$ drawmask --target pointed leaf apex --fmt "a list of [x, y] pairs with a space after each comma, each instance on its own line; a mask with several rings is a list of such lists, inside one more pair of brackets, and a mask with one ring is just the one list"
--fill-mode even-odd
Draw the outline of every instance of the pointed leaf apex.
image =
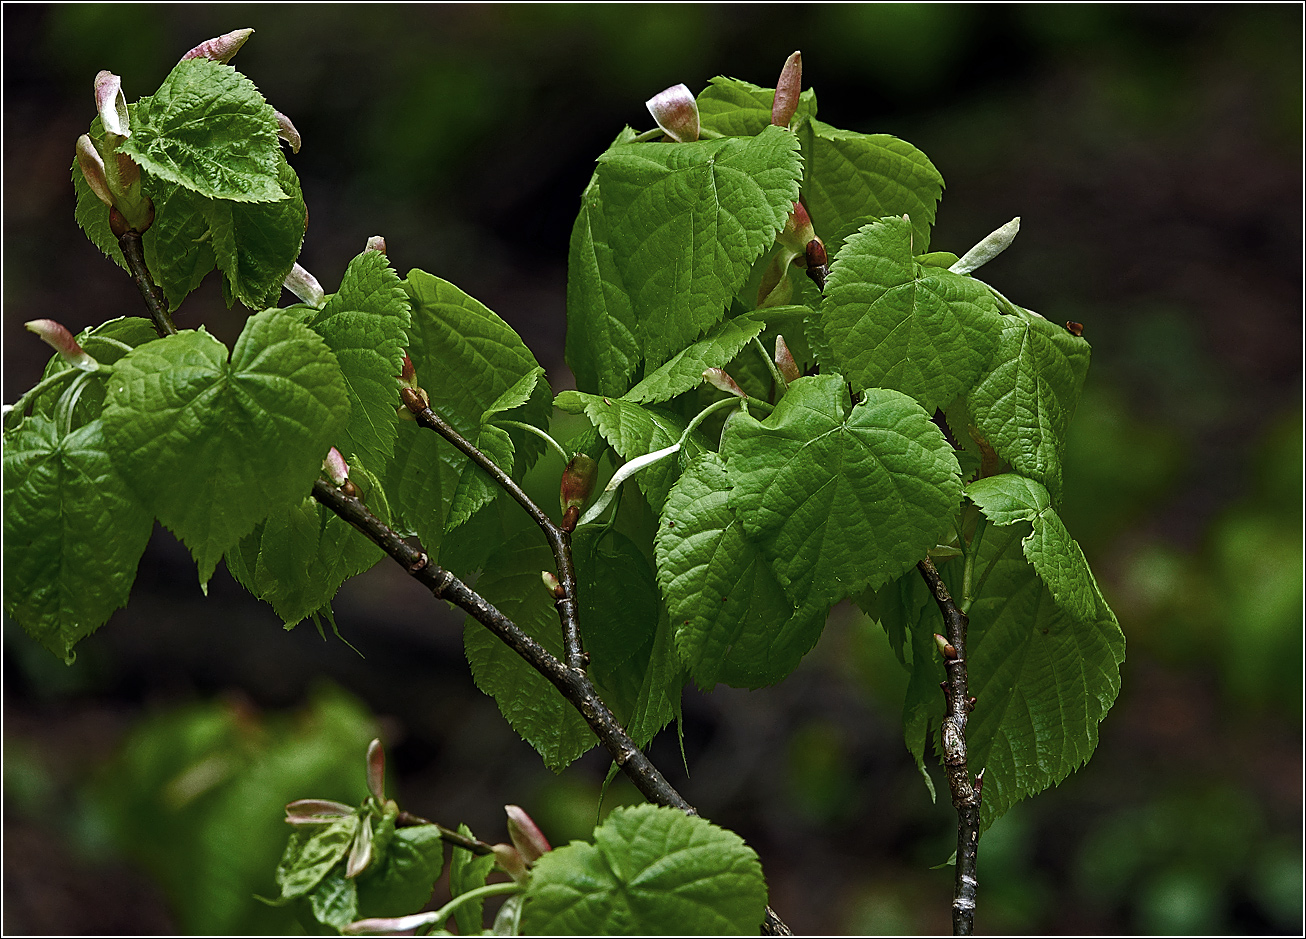
[[205, 41], [194, 47], [182, 56], [182, 61], [198, 58], [206, 58], [224, 64], [229, 62], [253, 33], [252, 27], [233, 31]]
[[36, 335], [57, 352], [64, 361], [73, 366], [88, 371], [95, 371], [98, 367], [98, 362], [81, 348], [66, 327], [52, 319], [38, 319], [25, 323], [25, 328]]
[[682, 83], [668, 88], [646, 101], [646, 106], [665, 134], [678, 142], [689, 142], [698, 140], [700, 133], [700, 118], [696, 100], [686, 85]]
[[797, 109], [801, 92], [802, 69], [800, 51], [795, 51], [787, 59], [777, 82], [772, 111], [772, 125], [788, 128]]
[[321, 309], [325, 304], [325, 293], [317, 279], [297, 262], [285, 277], [284, 286], [302, 301], [310, 306]]
[[128, 108], [121, 86], [121, 78], [107, 70], [102, 70], [97, 74], [94, 83], [96, 105], [105, 131], [123, 137], [130, 137]]
[[[369, 791], [379, 801], [384, 802], [385, 753], [380, 739], [374, 739], [369, 746], [367, 756], [367, 780]], [[333, 447], [332, 452], [336, 452]]]

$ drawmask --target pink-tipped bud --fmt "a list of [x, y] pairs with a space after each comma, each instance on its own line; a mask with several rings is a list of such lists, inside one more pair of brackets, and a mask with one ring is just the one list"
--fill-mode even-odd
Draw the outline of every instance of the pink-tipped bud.
[[288, 116], [274, 109], [274, 114], [278, 127], [278, 137], [289, 145], [293, 153], [298, 153], [302, 144], [301, 136]]
[[399, 378], [400, 382], [404, 387], [416, 390], [418, 387], [415, 372], [415, 368], [409, 356], [405, 354]]
[[774, 361], [778, 369], [787, 382], [797, 381], [801, 374], [791, 353], [782, 335], [777, 335], [775, 345]]
[[560, 482], [560, 506], [563, 512], [572, 507], [583, 507], [592, 492], [598, 469], [597, 462], [584, 453], [576, 453], [566, 466]]
[[708, 368], [702, 374], [703, 379], [718, 389], [741, 398], [747, 398], [746, 394], [733, 378], [720, 368]]
[[384, 802], [385, 754], [380, 739], [375, 739], [370, 743], [367, 753], [367, 781], [369, 792], [380, 802]]
[[35, 334], [58, 353], [63, 360], [70, 365], [83, 370], [94, 371], [99, 367], [98, 362], [81, 348], [72, 335], [62, 324], [50, 319], [38, 319], [25, 323], [26, 329]]
[[330, 823], [354, 814], [355, 808], [335, 801], [314, 799], [301, 799], [287, 804], [285, 808], [286, 814], [285, 822], [289, 824], [319, 824]]
[[349, 935], [378, 935], [409, 936], [416, 935], [417, 929], [434, 924], [438, 924], [442, 915], [440, 911], [412, 914], [400, 917], [373, 917], [361, 919], [345, 925], [340, 928], [341, 933]]
[[199, 58], [206, 58], [224, 64], [228, 63], [240, 49], [254, 31], [251, 27], [233, 31], [205, 41], [194, 47], [182, 56], [182, 61]]
[[817, 237], [810, 217], [804, 206], [799, 202], [793, 202], [793, 208], [782, 230], [777, 234], [776, 239], [779, 243], [793, 251], [801, 253], [805, 251], [808, 245]]
[[940, 653], [946, 660], [953, 660], [957, 658], [957, 653], [955, 647], [949, 643], [945, 637], [939, 634], [934, 634], [933, 638]]
[[302, 301], [315, 308], [321, 308], [325, 303], [325, 292], [315, 277], [296, 262], [289, 273], [285, 276], [284, 286]]
[[386, 242], [383, 236], [377, 235], [373, 235], [368, 238], [366, 243], [365, 252], [377, 252], [384, 256], [387, 252]]
[[529, 877], [526, 863], [517, 849], [510, 845], [500, 843], [490, 846], [498, 866], [512, 877], [519, 884], [525, 883]]
[[372, 845], [373, 839], [372, 820], [371, 816], [366, 816], [361, 820], [356, 831], [350, 850], [346, 867], [345, 875], [347, 879], [355, 878], [367, 868], [372, 858]]
[[700, 118], [695, 98], [684, 83], [668, 88], [646, 101], [646, 106], [663, 132], [677, 142], [689, 142], [698, 140], [700, 133]]
[[527, 865], [533, 864], [539, 857], [551, 850], [551, 846], [531, 817], [518, 805], [505, 805], [508, 822], [508, 829], [511, 840]]
[[787, 58], [777, 83], [773, 102], [771, 124], [787, 128], [790, 124], [798, 106], [801, 91], [802, 69], [800, 52], [796, 51]]
[[564, 590], [556, 575], [548, 571], [541, 571], [541, 577], [543, 582], [550, 595], [555, 599], [562, 599], [565, 595]]
[[338, 487], [343, 486], [348, 479], [349, 471], [348, 465], [338, 450], [332, 446], [322, 465], [323, 470], [334, 485]]
[[121, 86], [121, 78], [105, 69], [96, 75], [94, 86], [96, 104], [105, 132], [124, 137], [130, 136], [128, 107]]
[[76, 157], [79, 169], [93, 192], [105, 205], [112, 207], [113, 199], [106, 176], [104, 161], [88, 135], [82, 135], [76, 141]]

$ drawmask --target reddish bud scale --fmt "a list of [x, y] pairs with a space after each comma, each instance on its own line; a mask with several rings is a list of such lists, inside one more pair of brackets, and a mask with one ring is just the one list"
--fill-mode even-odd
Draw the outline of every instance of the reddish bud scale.
[[1083, 324], [1073, 321], [1067, 321], [1065, 325], [1067, 330], [1073, 335], [1077, 337], [1082, 337], [1084, 327]]
[[773, 103], [771, 121], [773, 125], [787, 128], [796, 112], [801, 92], [801, 52], [795, 51], [787, 59], [777, 82]]
[[563, 531], [569, 533], [574, 532], [580, 516], [580, 508], [577, 506], [570, 506], [564, 513], [560, 526]]

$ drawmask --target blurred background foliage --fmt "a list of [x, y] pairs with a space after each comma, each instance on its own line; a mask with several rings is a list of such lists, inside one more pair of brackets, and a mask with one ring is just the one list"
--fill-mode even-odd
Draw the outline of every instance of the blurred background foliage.
[[[642, 101], [668, 85], [728, 74], [768, 86], [796, 47], [828, 123], [905, 137], [930, 155], [948, 182], [932, 243], [959, 253], [1016, 213], [1024, 220], [1018, 243], [985, 272], [1006, 294], [1053, 319], [1084, 322], [1094, 360], [1069, 443], [1065, 521], [1084, 546], [1129, 638], [1122, 693], [1091, 763], [1058, 788], [1015, 808], [982, 842], [980, 928], [988, 933], [1293, 933], [1302, 930], [1302, 9], [1296, 5], [449, 5], [5, 5], [4, 18], [4, 401], [33, 384], [45, 357], [21, 323], [52, 316], [74, 329], [140, 310], [132, 285], [75, 228], [68, 171], [74, 140], [93, 116], [92, 77], [103, 67], [120, 74], [130, 99], [153, 90], [186, 48], [235, 27], [258, 30], [236, 62], [298, 126], [306, 144], [293, 159], [312, 215], [302, 261], [331, 290], [368, 235], [384, 233], [397, 270], [418, 266], [455, 281], [518, 328], [560, 391], [572, 382], [563, 360], [566, 238], [593, 160], [624, 123], [650, 126]], [[288, 633], [220, 570], [204, 600], [185, 551], [161, 529], [144, 558], [132, 601], [65, 667], [4, 624], [4, 931], [27, 933], [262, 932], [294, 927], [251, 897], [273, 893], [272, 868], [285, 836], [279, 806], [293, 797], [361, 798], [365, 744], [378, 725], [391, 749], [391, 786], [408, 809], [501, 841], [504, 802], [525, 805], [555, 844], [590, 833], [606, 763], [594, 753], [555, 778], [471, 684], [455, 616], [388, 565], [348, 584], [335, 603], [338, 624], [364, 657], [306, 627]], [[761, 852], [776, 908], [798, 932], [906, 933], [947, 931], [952, 810], [930, 802], [901, 741], [902, 674], [876, 625], [842, 607], [804, 665], [777, 688], [685, 694], [685, 765], [672, 735], [654, 742], [654, 758], [707, 816], [738, 831]], [[178, 316], [232, 342], [245, 313], [225, 310], [212, 277]], [[550, 501], [559, 468], [544, 460], [529, 483]], [[603, 808], [638, 798], [620, 781]]]

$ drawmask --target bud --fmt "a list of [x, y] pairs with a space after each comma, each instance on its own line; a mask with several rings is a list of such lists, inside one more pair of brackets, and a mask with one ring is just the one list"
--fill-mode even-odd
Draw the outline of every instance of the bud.
[[790, 124], [798, 106], [801, 89], [801, 53], [796, 51], [787, 58], [777, 83], [773, 102], [771, 124], [787, 128]]
[[558, 599], [565, 597], [565, 593], [556, 575], [548, 571], [542, 571], [541, 576], [543, 583], [553, 598]]
[[815, 237], [805, 245], [805, 258], [808, 268], [821, 267], [825, 267], [828, 263], [828, 256], [825, 247], [819, 237]]
[[373, 739], [369, 745], [367, 756], [367, 777], [368, 789], [378, 802], [384, 802], [385, 753], [380, 739]]
[[339, 487], [344, 485], [348, 478], [349, 468], [342, 456], [336, 448], [332, 447], [322, 464], [323, 470], [335, 486]]
[[994, 259], [1008, 248], [1020, 230], [1020, 217], [1016, 217], [991, 233], [979, 242], [957, 261], [949, 267], [949, 271], [958, 274], [968, 274]]
[[525, 883], [528, 879], [527, 865], [518, 850], [512, 846], [500, 843], [490, 846], [498, 866], [512, 877], [519, 884]]
[[254, 31], [251, 27], [233, 31], [205, 41], [190, 50], [182, 57], [182, 61], [199, 58], [206, 58], [226, 65], [240, 49]]
[[121, 78], [105, 69], [96, 75], [94, 86], [96, 104], [105, 132], [123, 137], [130, 137], [128, 108], [121, 86]]
[[356, 813], [353, 807], [335, 801], [314, 799], [300, 799], [285, 805], [286, 819], [287, 824], [321, 824], [333, 822]]
[[817, 237], [809, 215], [802, 203], [796, 201], [784, 227], [776, 236], [776, 241], [795, 252], [804, 252], [809, 244]]
[[703, 379], [718, 389], [741, 398], [747, 398], [746, 394], [738, 384], [721, 368], [708, 368], [702, 374]]
[[107, 182], [104, 162], [89, 136], [84, 134], [76, 140], [76, 156], [79, 169], [94, 194], [107, 206], [113, 207], [113, 198]]
[[429, 398], [424, 389], [418, 388], [405, 387], [400, 389], [400, 396], [404, 406], [411, 412], [416, 413], [429, 408]]
[[412, 389], [418, 389], [416, 381], [415, 368], [409, 356], [405, 353], [401, 369], [400, 382], [405, 387]]
[[384, 237], [379, 235], [369, 236], [366, 244], [365, 251], [376, 251], [384, 256], [387, 252], [387, 247]]
[[796, 381], [801, 375], [794, 359], [782, 335], [777, 335], [775, 346], [774, 360], [778, 369], [787, 382]]
[[442, 918], [447, 920], [448, 914], [441, 911], [413, 914], [399, 917], [373, 917], [361, 919], [340, 927], [340, 932], [344, 934], [383, 935], [416, 935], [417, 930], [430, 925], [438, 925]]
[[1084, 327], [1082, 323], [1071, 321], [1067, 321], [1065, 325], [1067, 330], [1076, 337], [1082, 337]]
[[296, 262], [289, 273], [285, 276], [284, 286], [305, 303], [315, 308], [321, 309], [325, 303], [325, 292], [315, 277]]
[[597, 462], [584, 453], [576, 453], [568, 463], [561, 478], [560, 487], [560, 506], [563, 512], [572, 507], [582, 507], [592, 492], [598, 469]]
[[349, 853], [345, 874], [347, 879], [353, 879], [363, 872], [371, 862], [373, 837], [372, 824], [372, 816], [364, 816], [360, 822], [356, 831]]
[[689, 142], [698, 140], [700, 132], [700, 118], [696, 101], [686, 85], [682, 83], [668, 88], [646, 101], [646, 106], [663, 132], [677, 142]]
[[98, 369], [98, 362], [81, 348], [72, 335], [62, 324], [50, 319], [39, 319], [25, 323], [26, 329], [35, 334], [58, 353], [65, 362], [74, 367], [87, 371], [94, 371]]
[[521, 807], [514, 805], [506, 805], [504, 810], [507, 814], [509, 835], [514, 845], [527, 865], [531, 865], [541, 856], [551, 850], [551, 846], [532, 819]]
[[957, 653], [955, 647], [949, 643], [945, 637], [939, 634], [934, 634], [933, 638], [940, 653], [945, 659], [950, 661], [957, 659]]
[[298, 153], [302, 144], [302, 138], [289, 117], [274, 109], [274, 115], [278, 125], [278, 138], [288, 143], [293, 153]]

